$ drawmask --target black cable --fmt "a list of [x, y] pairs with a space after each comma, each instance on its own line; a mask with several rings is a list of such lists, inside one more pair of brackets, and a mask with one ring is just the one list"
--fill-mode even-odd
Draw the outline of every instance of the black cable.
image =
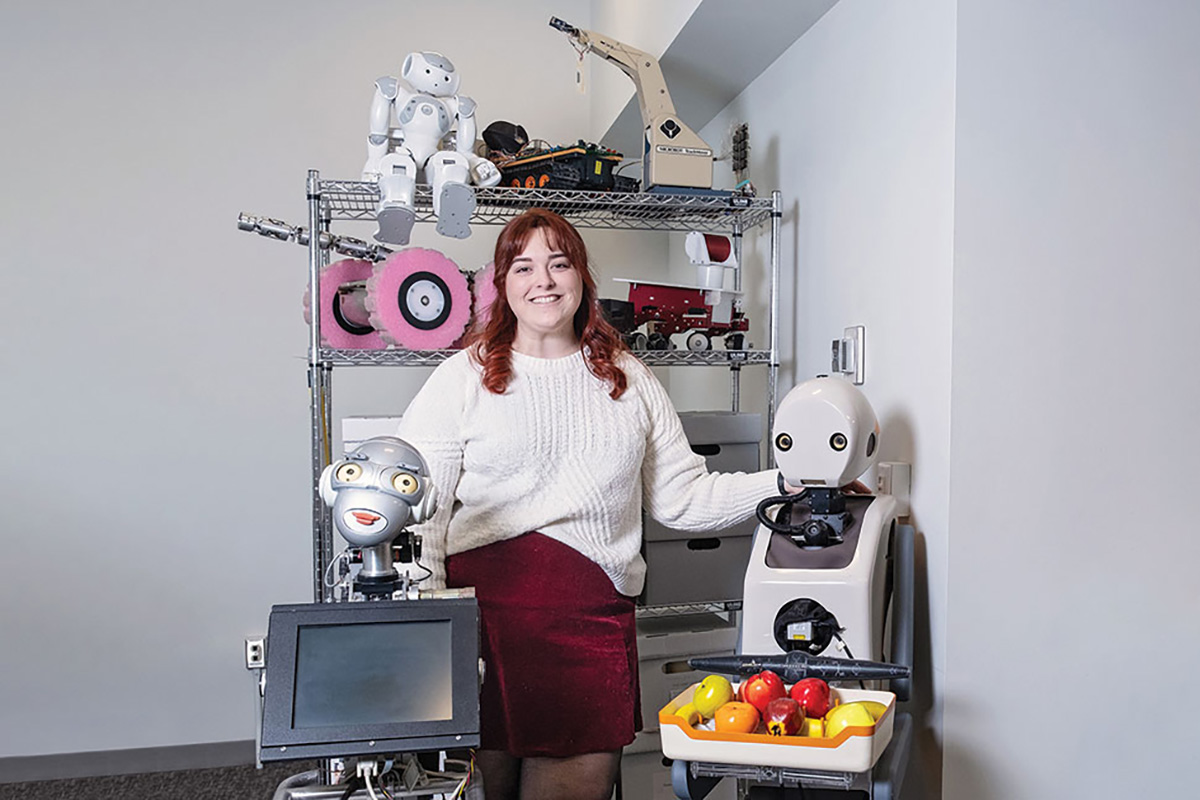
[[421, 563], [418, 559], [414, 559], [413, 564], [421, 568], [426, 574], [413, 580], [413, 583], [416, 584], [430, 577], [433, 573], [431, 569]]
[[[346, 788], [341, 796], [338, 800], [347, 800], [350, 796], [358, 787], [360, 780], [357, 776], [353, 776], [346, 782]], [[364, 785], [360, 788], [365, 788], [365, 783]]]
[[803, 497], [804, 493], [795, 494], [786, 494], [764, 499], [756, 506], [756, 515], [760, 523], [772, 531], [788, 535], [797, 535], [800, 531], [793, 526], [781, 524], [770, 518], [766, 512], [770, 507], [788, 505], [797, 502]]
[[[852, 660], [855, 658], [849, 646], [840, 634], [840, 630], [834, 633], [834, 635], [841, 644], [846, 653], [848, 658]], [[864, 682], [860, 679], [858, 681], [861, 689], [866, 690]]]

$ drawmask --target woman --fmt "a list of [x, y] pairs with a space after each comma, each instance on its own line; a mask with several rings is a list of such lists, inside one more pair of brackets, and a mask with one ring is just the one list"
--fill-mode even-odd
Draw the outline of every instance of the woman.
[[477, 755], [488, 800], [559, 798], [606, 800], [612, 793], [622, 749], [640, 728], [634, 600], [643, 587], [645, 564], [640, 555], [642, 508], [671, 528], [699, 531], [719, 529], [749, 518], [760, 499], [777, 493], [776, 472], [708, 474], [703, 459], [691, 451], [668, 395], [652, 373], [626, 350], [617, 332], [602, 317], [584, 243], [576, 230], [560, 216], [537, 208], [510, 221], [499, 235], [494, 254], [496, 299], [488, 321], [469, 346], [438, 367], [406, 411], [399, 435], [423, 452], [439, 495], [439, 511], [419, 532], [423, 537], [423, 563], [433, 571], [428, 585], [476, 586], [486, 673], [481, 689], [481, 749]]

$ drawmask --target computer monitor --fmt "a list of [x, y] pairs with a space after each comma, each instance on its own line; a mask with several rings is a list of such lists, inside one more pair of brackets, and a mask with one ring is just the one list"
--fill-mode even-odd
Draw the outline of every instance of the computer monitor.
[[376, 755], [471, 747], [479, 745], [478, 605], [473, 598], [273, 606], [269, 622], [260, 760], [270, 761]]

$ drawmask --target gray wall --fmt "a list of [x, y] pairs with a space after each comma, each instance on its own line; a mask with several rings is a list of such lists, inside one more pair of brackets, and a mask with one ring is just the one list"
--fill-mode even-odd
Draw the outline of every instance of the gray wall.
[[[305, 250], [236, 231], [239, 210], [303, 222], [305, 170], [353, 180], [361, 169], [372, 85], [378, 75], [395, 74], [411, 49], [438, 49], [455, 60], [483, 121], [510, 118], [550, 141], [575, 141], [588, 126], [588, 98], [573, 89], [575, 53], [546, 23], [551, 13], [588, 22], [587, 0], [530, 0], [482, 15], [474, 3], [302, 2], [126, 3], [6, 3], [0, 11], [0, 104], [4, 111], [0, 204], [5, 310], [1, 317], [0, 507], [4, 576], [0, 584], [0, 757], [250, 739], [254, 732], [251, 676], [242, 666], [242, 638], [263, 632], [270, 604], [311, 598], [308, 394], [305, 379], [307, 332], [300, 310], [307, 275]], [[337, 377], [340, 411], [400, 411], [423, 378], [419, 371], [384, 374]], [[495, 233], [493, 228], [454, 244], [423, 230], [414, 243], [443, 249], [469, 270], [487, 262]], [[369, 238], [367, 223], [342, 232]]]
[[[748, 121], [751, 136], [750, 177], [760, 189], [781, 188], [784, 200], [781, 296], [782, 393], [798, 381], [829, 370], [830, 341], [851, 325], [866, 326], [866, 381], [863, 388], [879, 415], [882, 428], [881, 458], [913, 464], [912, 523], [917, 527], [919, 572], [918, 697], [909, 709], [917, 715], [918, 735], [905, 796], [938, 797], [940, 768], [941, 689], [944, 678], [946, 553], [949, 543], [950, 361], [952, 248], [955, 7], [953, 0], [884, 4], [841, 0], [702, 131], [709, 143], [719, 141], [732, 123]], [[767, 284], [755, 276], [747, 276], [752, 307], [764, 306]], [[752, 255], [765, 253], [767, 237], [756, 237], [749, 246]], [[686, 376], [694, 384], [709, 376]]]
[[945, 794], [946, 798], [1195, 797], [1196, 725], [1188, 688], [1200, 665], [1199, 540], [1189, 505], [1200, 429], [1195, 417], [1200, 401], [1200, 224], [1200, 6], [1186, 0], [1000, 3], [965, 0], [959, 3], [957, 94], [951, 510], [945, 717]]

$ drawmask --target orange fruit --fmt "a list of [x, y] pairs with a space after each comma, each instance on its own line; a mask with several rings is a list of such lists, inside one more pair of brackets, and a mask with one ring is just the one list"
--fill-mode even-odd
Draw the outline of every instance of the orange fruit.
[[753, 733], [759, 724], [759, 711], [752, 705], [746, 702], [732, 701], [724, 704], [714, 713], [715, 730], [719, 732], [738, 733]]

